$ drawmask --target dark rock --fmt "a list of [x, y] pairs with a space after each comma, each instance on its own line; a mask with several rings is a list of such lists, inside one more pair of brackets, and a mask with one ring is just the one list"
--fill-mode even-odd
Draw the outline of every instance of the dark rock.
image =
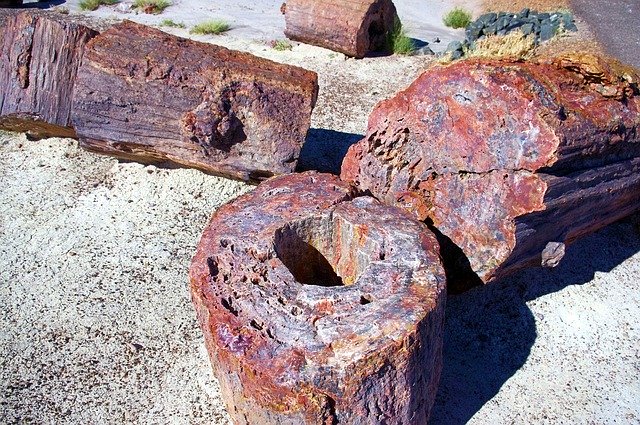
[[89, 43], [77, 80], [73, 100], [72, 119], [82, 146], [90, 150], [140, 162], [167, 162], [198, 168], [211, 173], [252, 182], [293, 171], [308, 130], [318, 90], [316, 74], [300, 68], [276, 63], [245, 53], [237, 52], [213, 45], [180, 38], [143, 25], [126, 21], [108, 29]]
[[524, 8], [518, 15], [518, 17], [522, 19], [524, 18], [528, 18], [530, 14], [530, 9], [528, 8]]
[[567, 31], [572, 31], [574, 32], [578, 30], [573, 17], [570, 13], [564, 13], [562, 16], [562, 22], [563, 28]]
[[549, 13], [539, 13], [538, 15], [537, 13], [537, 19], [541, 22], [551, 18]]
[[521, 30], [524, 35], [529, 35], [533, 33], [534, 31], [534, 25], [530, 23], [528, 23], [523, 25], [522, 24]]
[[550, 20], [546, 20], [541, 23], [540, 30], [540, 40], [544, 42], [549, 40], [555, 36], [559, 28], [558, 23], [551, 22]]
[[415, 54], [418, 55], [434, 55], [435, 53], [427, 46], [423, 46], [415, 51]]
[[31, 138], [60, 137], [75, 137], [70, 118], [72, 93], [78, 68], [81, 62], [87, 42], [98, 33], [77, 23], [65, 15], [35, 11], [4, 13], [2, 26], [0, 26], [0, 128], [14, 131], [27, 132]]
[[388, 41], [398, 17], [392, 0], [365, 0], [354, 2], [347, 2], [340, 0], [288, 0], [283, 7], [286, 26], [285, 35], [292, 40], [323, 47], [340, 52], [359, 59], [372, 52], [382, 52], [391, 53]]
[[497, 31], [496, 25], [494, 24], [488, 26], [483, 29], [483, 35], [489, 36], [491, 35], [495, 35]]
[[476, 26], [469, 26], [465, 31], [466, 38], [470, 41], [474, 41], [478, 39], [483, 33], [483, 29]]
[[511, 20], [509, 24], [505, 29], [509, 32], [511, 32], [518, 29], [524, 25], [525, 23], [524, 21], [516, 18], [515, 18]]
[[505, 16], [500, 18], [496, 21], [496, 27], [498, 31], [505, 29], [509, 24], [511, 19]]
[[452, 52], [451, 53], [451, 60], [456, 60], [460, 59], [464, 56], [464, 52], [461, 50], [456, 50]]
[[495, 13], [487, 13], [482, 15], [475, 21], [481, 23], [485, 26], [495, 23], [495, 22], [497, 18], [497, 14]]
[[640, 209], [640, 100], [638, 71], [592, 56], [574, 54], [539, 63], [477, 60], [456, 62], [449, 66], [433, 68], [420, 76], [408, 89], [377, 105], [370, 117], [366, 138], [351, 147], [343, 163], [341, 178], [369, 191], [384, 203], [405, 207], [421, 220], [428, 220], [467, 256], [456, 264], [478, 274], [482, 281], [487, 282], [526, 266], [542, 264], [542, 254], [549, 242], [566, 244]]
[[460, 52], [463, 48], [463, 44], [461, 41], [457, 40], [454, 40], [450, 42], [447, 47], [446, 52], [452, 52], [460, 50]]
[[354, 189], [334, 176], [312, 173], [287, 175], [266, 181], [251, 192], [218, 209], [204, 231], [190, 269], [191, 294], [216, 376], [233, 423], [239, 425], [397, 424], [401, 425], [426, 424], [435, 398], [442, 362], [442, 339], [446, 287], [436, 238], [425, 226], [400, 209], [383, 205], [369, 197], [354, 198]]

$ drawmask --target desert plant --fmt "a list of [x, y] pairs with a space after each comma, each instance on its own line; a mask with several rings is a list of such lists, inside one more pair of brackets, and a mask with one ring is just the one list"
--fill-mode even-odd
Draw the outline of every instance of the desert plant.
[[209, 35], [211, 34], [216, 35], [229, 31], [231, 27], [228, 23], [222, 20], [215, 20], [211, 21], [203, 22], [194, 26], [190, 31], [191, 34]]
[[507, 57], [518, 59], [526, 59], [532, 56], [535, 46], [535, 37], [533, 34], [525, 36], [521, 31], [514, 31], [502, 36], [490, 36], [477, 40], [473, 48], [464, 53], [466, 57], [500, 58]]
[[450, 11], [445, 15], [443, 19], [443, 23], [448, 27], [456, 29], [466, 27], [470, 23], [472, 18], [471, 14], [462, 8], [456, 7]]
[[118, 1], [120, 0], [82, 0], [79, 2], [79, 6], [81, 10], [86, 10], [93, 11], [97, 9], [102, 5], [112, 5], [120, 2]]
[[280, 39], [278, 40], [272, 40], [270, 44], [273, 49], [279, 51], [291, 50], [293, 47], [290, 41], [285, 39]]
[[410, 55], [414, 53], [416, 49], [415, 45], [412, 39], [406, 35], [406, 32], [400, 20], [396, 18], [393, 30], [390, 37], [391, 50], [394, 54], [405, 55]]
[[133, 7], [138, 9], [142, 9], [144, 13], [155, 14], [159, 14], [172, 4], [170, 0], [134, 0]]
[[160, 22], [160, 26], [162, 27], [179, 28], [183, 28], [181, 29], [187, 28], [185, 24], [181, 22], [176, 22], [170, 19], [165, 19]]

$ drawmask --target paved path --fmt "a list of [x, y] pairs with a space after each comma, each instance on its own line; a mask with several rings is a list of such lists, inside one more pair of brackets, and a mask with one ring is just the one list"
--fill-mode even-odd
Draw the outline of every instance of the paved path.
[[588, 24], [595, 33], [598, 39], [610, 53], [625, 62], [640, 68], [640, 0], [571, 0], [574, 11]]

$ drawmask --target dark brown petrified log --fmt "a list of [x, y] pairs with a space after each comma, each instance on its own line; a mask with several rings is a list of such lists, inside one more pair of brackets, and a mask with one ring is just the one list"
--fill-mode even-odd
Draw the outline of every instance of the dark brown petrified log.
[[382, 201], [407, 208], [419, 219], [431, 222], [453, 249], [459, 248], [466, 257], [455, 258], [452, 273], [465, 267], [475, 272], [484, 283], [530, 264], [556, 265], [564, 253], [563, 245], [640, 209], [640, 98], [638, 94], [638, 76], [632, 70], [594, 56], [571, 54], [541, 63], [512, 63], [496, 61], [466, 61], [426, 71], [406, 90], [379, 104], [371, 115], [366, 138], [351, 148], [343, 163], [342, 178], [368, 190]]
[[353, 188], [332, 175], [305, 173], [278, 177], [262, 183], [257, 189], [218, 209], [205, 230], [190, 268], [191, 294], [228, 411], [235, 424], [399, 424], [426, 424], [435, 396], [441, 368], [442, 331], [445, 299], [445, 275], [440, 263], [436, 238], [425, 226], [400, 209], [383, 205], [370, 197], [356, 197]]
[[15, 131], [26, 131], [31, 137], [38, 138], [58, 136], [63, 137], [74, 137], [75, 133], [71, 127], [70, 115], [73, 89], [76, 76], [87, 42], [98, 33], [93, 30], [72, 21], [69, 17], [59, 14], [31, 11], [1, 15], [3, 22], [0, 28], [0, 128]]
[[390, 36], [398, 19], [395, 7], [391, 0], [288, 0], [282, 7], [286, 23], [285, 35], [290, 39], [331, 49], [360, 59], [371, 52], [390, 52]]
[[108, 29], [90, 43], [78, 76], [73, 105], [73, 121], [82, 146], [93, 151], [142, 162], [172, 162], [201, 169], [216, 174], [249, 181], [261, 180], [268, 176], [293, 172], [310, 123], [311, 113], [317, 97], [317, 74], [300, 68], [279, 64], [244, 53], [233, 51], [217, 46], [184, 39], [132, 22], [126, 21]]

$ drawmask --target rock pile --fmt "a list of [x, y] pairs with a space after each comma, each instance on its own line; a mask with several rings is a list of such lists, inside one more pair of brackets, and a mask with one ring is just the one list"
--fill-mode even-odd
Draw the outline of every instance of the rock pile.
[[551, 13], [539, 12], [526, 8], [517, 14], [502, 12], [484, 14], [465, 28], [465, 41], [455, 41], [449, 44], [446, 51], [452, 54], [452, 59], [458, 59], [463, 56], [465, 48], [473, 47], [474, 42], [486, 36], [503, 36], [515, 31], [521, 31], [525, 36], [534, 35], [536, 44], [549, 40], [561, 31], [577, 31], [573, 15], [568, 12], [557, 12]]

